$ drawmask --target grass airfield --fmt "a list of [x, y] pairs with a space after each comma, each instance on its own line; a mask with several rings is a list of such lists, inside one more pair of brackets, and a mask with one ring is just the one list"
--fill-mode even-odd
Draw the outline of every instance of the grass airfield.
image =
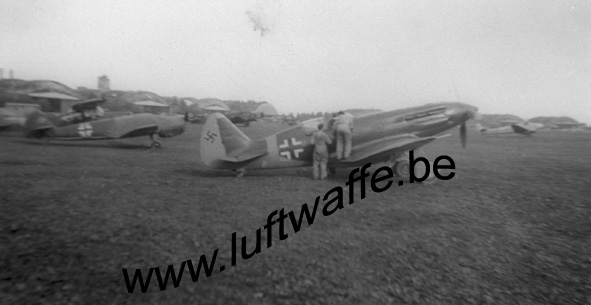
[[[317, 215], [314, 224], [294, 234], [288, 224], [289, 238], [279, 242], [275, 225], [273, 247], [265, 248], [266, 234], [263, 230], [262, 251], [249, 260], [238, 259], [237, 266], [229, 267], [231, 234], [248, 235], [250, 252], [254, 247], [255, 230], [265, 224], [268, 213], [281, 208], [299, 213], [299, 207], [336, 186], [344, 186], [349, 170], [340, 170], [336, 176], [321, 182], [312, 180], [311, 168], [253, 171], [238, 180], [232, 172], [207, 169], [199, 159], [199, 138], [202, 125], [189, 125], [184, 135], [162, 140], [162, 149], [148, 149], [148, 137], [111, 141], [49, 142], [0, 135], [0, 299], [7, 304], [429, 304], [590, 304], [591, 296], [591, 133], [542, 131], [529, 138], [518, 135], [482, 136], [470, 130], [467, 149], [462, 149], [457, 130], [451, 130], [452, 135], [423, 147], [430, 159], [443, 154], [451, 156], [456, 163], [455, 178], [428, 185], [415, 184], [393, 185], [387, 192], [375, 193], [366, 185], [367, 197], [361, 201], [357, 184], [355, 203], [327, 217]], [[141, 268], [145, 275], [149, 267], [180, 267], [181, 262], [191, 258], [195, 264], [203, 253], [209, 256], [219, 247], [214, 275], [208, 278], [202, 273], [197, 283], [193, 283], [186, 267], [179, 287], [160, 291], [153, 275], [148, 293], [127, 293], [121, 268]], [[259, 121], [241, 129], [254, 140], [289, 126]], [[227, 267], [222, 273], [217, 270], [222, 263]]]

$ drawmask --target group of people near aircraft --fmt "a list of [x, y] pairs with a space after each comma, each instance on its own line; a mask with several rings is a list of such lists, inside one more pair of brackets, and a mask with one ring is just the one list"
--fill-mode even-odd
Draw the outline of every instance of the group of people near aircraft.
[[[347, 112], [340, 111], [329, 121], [329, 129], [335, 128], [336, 148], [337, 160], [345, 160], [350, 157], [352, 146], [352, 135], [354, 127], [354, 116]], [[327, 176], [327, 165], [329, 157], [328, 149], [328, 145], [332, 144], [332, 139], [324, 130], [324, 124], [322, 123], [318, 125], [318, 130], [313, 134], [311, 142], [314, 146], [313, 163], [313, 176], [315, 180], [324, 180]]]

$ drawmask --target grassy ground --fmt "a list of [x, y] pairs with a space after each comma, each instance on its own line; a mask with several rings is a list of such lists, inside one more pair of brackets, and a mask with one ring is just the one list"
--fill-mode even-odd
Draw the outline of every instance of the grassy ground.
[[[343, 186], [349, 171], [340, 170], [336, 177], [320, 182], [312, 181], [310, 168], [250, 172], [248, 176], [239, 180], [230, 172], [206, 169], [200, 162], [198, 141], [201, 125], [191, 125], [184, 135], [164, 140], [162, 149], [147, 150], [148, 137], [114, 141], [76, 142], [56, 142], [45, 145], [38, 141], [6, 136], [0, 137], [0, 293], [1, 303], [40, 304], [389, 304], [401, 303], [484, 304], [590, 304], [591, 296], [591, 133], [540, 132], [530, 138], [514, 135], [492, 137], [470, 134], [468, 149], [462, 149], [457, 134], [424, 147], [430, 157], [445, 154], [456, 160], [456, 177], [430, 185], [393, 186], [387, 192], [375, 193], [368, 189], [367, 197], [361, 201], [358, 188], [355, 203], [328, 217], [318, 217], [312, 225], [282, 241], [275, 239], [273, 246], [230, 268], [230, 237], [233, 232], [249, 238], [249, 250], [254, 249], [255, 230], [264, 224], [269, 213], [277, 209], [296, 210], [338, 185]], [[216, 267], [225, 264], [227, 269], [193, 283], [185, 272], [179, 287], [160, 291], [153, 277], [148, 293], [127, 294], [121, 268], [176, 267], [189, 258], [196, 262], [201, 254], [209, 255], [219, 247]], [[286, 127], [272, 123], [255, 123], [242, 130], [254, 139]]]

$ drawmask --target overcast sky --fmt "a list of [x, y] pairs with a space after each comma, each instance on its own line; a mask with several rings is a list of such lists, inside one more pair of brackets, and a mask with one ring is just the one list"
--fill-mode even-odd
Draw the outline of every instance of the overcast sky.
[[457, 100], [477, 106], [482, 113], [511, 113], [527, 119], [536, 116], [569, 116], [586, 123], [591, 123], [591, 2], [586, 0], [418, 1], [321, 1], [295, 0], [163, 1], [127, 0], [105, 1], [1, 0], [0, 5], [0, 64], [6, 78], [8, 69], [14, 70], [15, 78], [56, 80], [73, 88], [80, 86], [97, 89], [97, 77], [104, 74], [111, 79], [111, 90], [146, 90], [165, 96], [269, 101], [281, 112], [333, 111], [349, 108], [377, 108], [388, 110], [434, 102]]

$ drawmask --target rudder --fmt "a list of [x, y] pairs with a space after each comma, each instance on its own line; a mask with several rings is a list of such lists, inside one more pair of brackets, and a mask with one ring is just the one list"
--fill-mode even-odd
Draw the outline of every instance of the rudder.
[[250, 144], [251, 140], [226, 117], [219, 113], [212, 113], [207, 119], [203, 127], [201, 135], [200, 146], [201, 159], [205, 165], [215, 167], [215, 163], [235, 151], [242, 149]]
[[26, 137], [40, 138], [46, 135], [47, 131], [56, 127], [52, 121], [47, 116], [45, 113], [39, 111], [35, 111], [27, 116], [24, 126], [25, 130]]

